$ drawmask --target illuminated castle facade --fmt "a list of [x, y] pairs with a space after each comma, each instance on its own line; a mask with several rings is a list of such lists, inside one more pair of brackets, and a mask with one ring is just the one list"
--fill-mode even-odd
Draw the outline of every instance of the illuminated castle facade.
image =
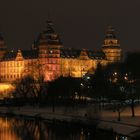
[[121, 50], [119, 42], [116, 37], [114, 29], [110, 26], [108, 27], [102, 49], [101, 51], [96, 52], [92, 50], [82, 49], [65, 48], [62, 43], [58, 34], [55, 32], [53, 23], [51, 21], [47, 21], [47, 29], [41, 33], [40, 33], [38, 37], [35, 41], [30, 50], [20, 50], [20, 49], [16, 51], [11, 50], [7, 50], [5, 43], [5, 42], [2, 36], [0, 38], [0, 78], [1, 82], [7, 83], [11, 83], [16, 80], [20, 79], [26, 75], [33, 73], [35, 72], [33, 71], [38, 71], [42, 73], [44, 75], [45, 81], [50, 81], [60, 76], [64, 76], [81, 77], [88, 72], [94, 72], [99, 62], [102, 65], [106, 65], [109, 63], [119, 62], [121, 59]]

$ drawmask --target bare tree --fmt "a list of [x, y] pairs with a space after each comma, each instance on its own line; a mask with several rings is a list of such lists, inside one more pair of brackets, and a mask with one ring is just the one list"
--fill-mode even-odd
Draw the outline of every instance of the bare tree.
[[42, 66], [39, 62], [39, 60], [37, 60], [36, 63], [32, 63], [31, 65], [28, 65], [25, 69], [26, 74], [22, 74], [25, 75], [20, 79], [17, 81], [12, 84], [14, 84], [16, 88], [15, 87], [14, 97], [22, 98], [26, 99], [27, 98], [34, 98], [36, 102], [37, 103], [41, 103], [44, 98], [45, 100], [46, 94], [47, 84], [44, 80], [44, 76], [43, 65]]

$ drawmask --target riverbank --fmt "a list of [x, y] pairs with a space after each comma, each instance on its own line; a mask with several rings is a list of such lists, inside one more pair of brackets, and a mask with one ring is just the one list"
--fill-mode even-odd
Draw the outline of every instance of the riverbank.
[[136, 113], [136, 117], [131, 118], [131, 113], [128, 107], [121, 113], [121, 121], [118, 121], [117, 118], [118, 118], [117, 113], [112, 111], [106, 110], [97, 111], [93, 106], [82, 106], [74, 108], [70, 107], [69, 108], [63, 107], [57, 107], [55, 108], [55, 112], [53, 112], [52, 107], [45, 107], [39, 108], [41, 107], [23, 106], [25, 107], [0, 107], [0, 110], [1, 114], [9, 114], [18, 116], [22, 116], [27, 117], [39, 119], [40, 118], [46, 120], [54, 120], [64, 122], [68, 122], [79, 123], [89, 125], [94, 125], [98, 127], [99, 128], [107, 130], [111, 130], [119, 134], [125, 135], [128, 136], [135, 136], [137, 132], [140, 128], [140, 108], [139, 106], [135, 108]]
[[85, 107], [84, 107], [79, 110], [71, 108], [67, 109], [64, 107], [55, 108], [55, 112], [53, 112], [51, 107], [42, 107], [44, 108], [38, 107], [25, 106], [23, 107], [0, 107], [0, 113], [3, 114], [11, 116], [18, 116], [28, 118], [32, 118], [45, 120], [52, 121], [52, 120], [55, 121], [72, 123], [76, 123], [88, 125], [92, 125], [96, 126], [98, 121], [97, 119], [92, 119], [86, 115], [85, 110], [86, 110]]

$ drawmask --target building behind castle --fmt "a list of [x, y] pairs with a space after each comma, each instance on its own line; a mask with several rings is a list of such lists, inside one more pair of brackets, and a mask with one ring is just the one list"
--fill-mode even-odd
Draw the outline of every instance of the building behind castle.
[[44, 75], [44, 80], [46, 81], [50, 81], [57, 78], [58, 77], [62, 76], [66, 77], [68, 76], [77, 77], [81, 77], [87, 73], [89, 73], [94, 72], [97, 67], [98, 62], [102, 65], [106, 65], [109, 63], [119, 62], [121, 59], [121, 50], [119, 42], [116, 37], [115, 34], [115, 30], [110, 26], [108, 27], [103, 45], [101, 51], [97, 51], [84, 49], [80, 49], [68, 48], [64, 47], [60, 39], [60, 38], [59, 34], [55, 31], [53, 23], [51, 21], [47, 21], [47, 29], [39, 34], [38, 38], [35, 41], [32, 46], [30, 50], [20, 50], [20, 49], [16, 51], [7, 49], [5, 43], [4, 39], [1, 35], [0, 38], [0, 82], [1, 80], [0, 88], [0, 92], [7, 93], [11, 91], [9, 90], [13, 90], [11, 83], [19, 79], [20, 79], [29, 74], [38, 72], [43, 75]]

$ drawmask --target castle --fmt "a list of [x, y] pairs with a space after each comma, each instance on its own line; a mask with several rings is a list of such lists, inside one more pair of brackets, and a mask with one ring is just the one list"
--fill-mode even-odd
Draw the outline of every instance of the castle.
[[[30, 50], [7, 50], [5, 42], [3, 37], [1, 35], [0, 38], [0, 82], [1, 80], [0, 89], [0, 93], [2, 92], [3, 93], [8, 92], [13, 89], [12, 88], [11, 83], [16, 80], [20, 79], [34, 71], [38, 71], [38, 68], [42, 75], [43, 74], [45, 82], [46, 81], [50, 81], [58, 77], [62, 76], [66, 77], [68, 76], [77, 77], [81, 77], [87, 73], [88, 72], [94, 72], [99, 62], [102, 65], [106, 65], [109, 63], [119, 62], [121, 59], [121, 50], [119, 42], [116, 37], [115, 34], [115, 30], [110, 26], [108, 27], [105, 38], [102, 48], [102, 50], [96, 52], [92, 50], [83, 49], [65, 48], [61, 42], [59, 34], [55, 31], [54, 26], [52, 22], [48, 20], [47, 23], [47, 29], [39, 34], [38, 38], [35, 40]], [[40, 70], [41, 67], [41, 72]]]

